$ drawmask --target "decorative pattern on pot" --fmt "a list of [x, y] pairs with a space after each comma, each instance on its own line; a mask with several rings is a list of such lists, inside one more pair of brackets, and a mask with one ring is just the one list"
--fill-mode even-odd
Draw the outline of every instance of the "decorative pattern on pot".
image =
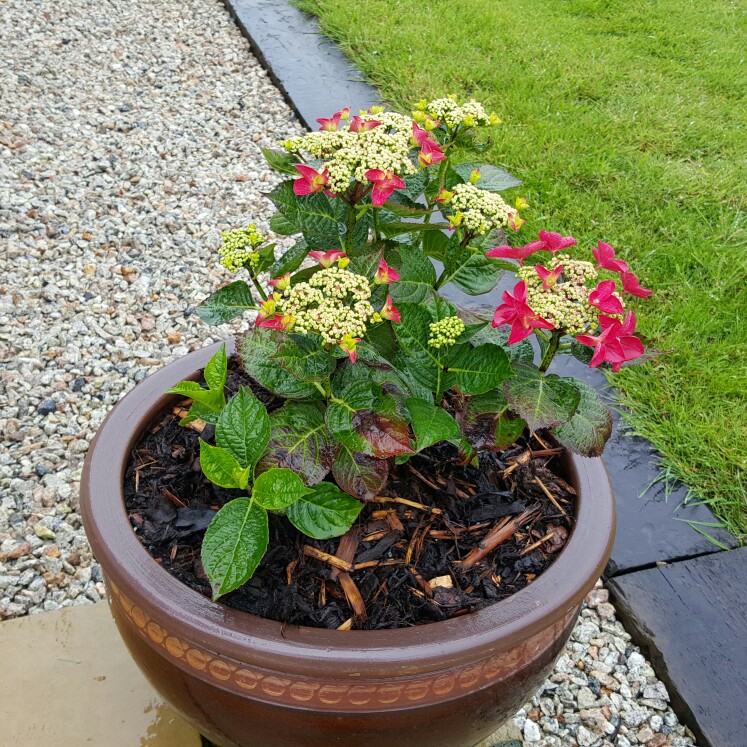
[[416, 703], [440, 702], [464, 696], [493, 684], [512, 672], [519, 665], [525, 665], [550, 645], [575, 619], [576, 608], [572, 609], [550, 627], [510, 650], [468, 666], [411, 677], [404, 677], [396, 681], [376, 680], [362, 681], [326, 680], [282, 675], [207, 651], [192, 643], [176, 636], [130, 600], [112, 581], [108, 579], [113, 615], [120, 616], [120, 611], [142, 637], [154, 648], [161, 649], [181, 668], [224, 689], [269, 703], [303, 706], [332, 710], [341, 707], [366, 711], [397, 707], [405, 708]]

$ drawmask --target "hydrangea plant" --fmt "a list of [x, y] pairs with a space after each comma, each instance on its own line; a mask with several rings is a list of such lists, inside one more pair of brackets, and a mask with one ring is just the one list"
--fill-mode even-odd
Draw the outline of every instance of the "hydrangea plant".
[[[555, 356], [566, 352], [593, 367], [621, 368], [644, 355], [633, 311], [625, 310], [626, 297], [651, 295], [611, 246], [599, 241], [592, 263], [571, 255], [577, 239], [545, 230], [527, 244], [516, 240], [527, 200], [502, 196], [521, 182], [496, 166], [457, 161], [454, 147], [467, 142], [474, 151], [486, 147], [484, 133], [501, 122], [478, 102], [447, 97], [419, 103], [410, 117], [376, 107], [353, 116], [347, 108], [319, 121], [320, 130], [285, 141], [282, 149], [263, 151], [271, 167], [286, 178], [268, 195], [278, 209], [269, 225], [275, 234], [298, 238], [282, 254], [254, 225], [223, 233], [220, 261], [229, 271], [246, 275], [217, 291], [196, 310], [210, 324], [223, 324], [248, 311], [256, 313], [254, 328], [236, 344], [241, 365], [252, 380], [283, 402], [270, 412], [245, 385], [227, 403], [224, 392], [227, 362], [223, 346], [203, 372], [206, 386], [184, 381], [169, 391], [194, 400], [183, 424], [198, 419], [215, 425], [215, 443], [199, 442], [203, 473], [217, 485], [242, 492], [218, 511], [206, 533], [201, 556], [216, 599], [250, 579], [268, 545], [268, 511], [283, 515], [305, 534], [320, 540], [344, 534], [367, 501], [385, 489], [391, 469], [438, 442], [449, 441], [459, 463], [479, 465], [481, 453], [506, 449], [526, 431], [541, 431], [578, 455], [599, 456], [613, 427], [610, 413], [595, 391], [583, 382], [547, 372]], [[447, 284], [478, 298], [494, 289], [507, 271], [517, 277], [490, 318], [457, 307], [440, 293]]]

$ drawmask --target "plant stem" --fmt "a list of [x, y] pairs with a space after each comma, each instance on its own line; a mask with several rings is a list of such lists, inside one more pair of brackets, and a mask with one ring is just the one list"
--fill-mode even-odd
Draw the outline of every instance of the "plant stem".
[[378, 209], [374, 207], [372, 211], [373, 233], [373, 242], [376, 243], [379, 241], [379, 230]]
[[558, 330], [553, 330], [552, 335], [547, 348], [545, 351], [539, 366], [540, 372], [546, 372], [550, 365], [558, 349], [561, 336], [561, 332]]
[[267, 295], [254, 275], [250, 273], [250, 277], [252, 282], [258, 293], [263, 301], [267, 301]]
[[354, 232], [356, 221], [355, 209], [354, 205], [351, 205], [348, 212], [347, 221], [347, 228], [345, 240], [345, 245], [346, 253], [350, 253], [353, 248]]

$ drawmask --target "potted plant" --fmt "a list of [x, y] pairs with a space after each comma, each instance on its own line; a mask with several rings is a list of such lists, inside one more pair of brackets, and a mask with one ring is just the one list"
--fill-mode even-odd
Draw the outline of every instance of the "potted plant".
[[[554, 357], [564, 353], [614, 370], [644, 355], [633, 313], [623, 309], [625, 295], [650, 295], [610, 246], [599, 242], [592, 263], [570, 256], [576, 239], [545, 231], [528, 244], [506, 238], [520, 230], [525, 199], [507, 203], [500, 193], [521, 183], [495, 166], [459, 162], [452, 153], [465, 140], [479, 151], [482, 133], [500, 122], [478, 103], [445, 98], [420, 103], [412, 117], [375, 108], [354, 116], [346, 109], [320, 121], [321, 129], [264, 152], [270, 165], [286, 177], [268, 196], [278, 208], [270, 228], [298, 240], [282, 253], [253, 226], [223, 233], [221, 263], [244, 276], [211, 295], [196, 311], [209, 324], [225, 323], [248, 311], [257, 312], [254, 326], [240, 338], [190, 354], [149, 377], [112, 410], [89, 451], [81, 489], [85, 528], [106, 576], [113, 615], [133, 656], [157, 689], [205, 735], [221, 747], [352, 744], [473, 745], [500, 725], [542, 681], [570, 633], [582, 600], [606, 565], [614, 535], [614, 500], [599, 455], [611, 430], [611, 416], [594, 390], [580, 381], [548, 372]], [[441, 292], [448, 285], [475, 297], [491, 292], [507, 271], [518, 277], [488, 316], [453, 305]]]

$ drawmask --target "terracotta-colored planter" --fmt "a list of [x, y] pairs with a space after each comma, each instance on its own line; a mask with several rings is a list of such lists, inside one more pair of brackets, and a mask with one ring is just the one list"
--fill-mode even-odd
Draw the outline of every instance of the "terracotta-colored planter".
[[614, 537], [615, 509], [607, 474], [600, 459], [568, 458], [567, 478], [578, 490], [578, 522], [559, 558], [532, 584], [503, 602], [456, 619], [408, 629], [346, 632], [286, 626], [214, 603], [177, 581], [150, 557], [133, 532], [125, 512], [122, 484], [131, 448], [154, 417], [175, 398], [161, 394], [171, 385], [198, 374], [216, 348], [212, 346], [184, 357], [149, 377], [115, 407], [100, 429], [88, 453], [81, 488], [82, 511], [87, 535], [106, 576], [112, 613], [130, 653], [159, 692], [203, 734], [222, 747], [328, 747], [335, 744], [371, 747], [399, 744], [409, 747], [470, 747], [497, 729], [541, 683], [568, 637], [582, 600], [605, 568]]

